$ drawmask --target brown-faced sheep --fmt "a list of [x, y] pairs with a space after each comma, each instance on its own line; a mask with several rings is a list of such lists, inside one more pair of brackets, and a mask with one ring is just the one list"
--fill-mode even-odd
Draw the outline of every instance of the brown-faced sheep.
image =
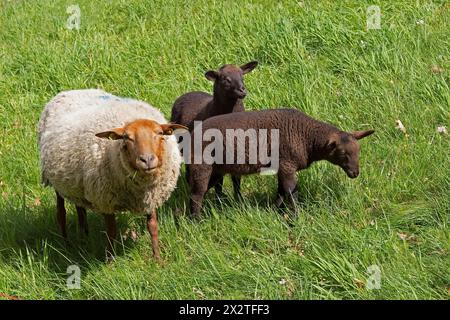
[[76, 205], [80, 228], [87, 233], [86, 209], [91, 209], [103, 214], [107, 228], [108, 243], [107, 252], [109, 258], [113, 257], [113, 248], [112, 243], [116, 236], [116, 226], [115, 213], [125, 211], [147, 215], [147, 228], [151, 235], [153, 252], [156, 259], [160, 257], [159, 251], [156, 209], [166, 201], [176, 186], [182, 160], [175, 139], [171, 134], [177, 128], [188, 128], [175, 124], [167, 124], [160, 111], [141, 101], [117, 97], [100, 90], [74, 90], [60, 93], [47, 104], [41, 116], [39, 124], [39, 142], [42, 177], [42, 183], [55, 188], [57, 199], [57, 220], [63, 237], [67, 238], [66, 227], [66, 212], [63, 201], [67, 199]]

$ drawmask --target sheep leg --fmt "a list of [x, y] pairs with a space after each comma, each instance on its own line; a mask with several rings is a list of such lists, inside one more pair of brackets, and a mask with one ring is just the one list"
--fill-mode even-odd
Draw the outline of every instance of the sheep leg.
[[151, 214], [147, 215], [147, 228], [151, 236], [152, 247], [153, 253], [155, 260], [160, 261], [160, 252], [159, 248], [158, 231], [157, 214], [156, 209], [152, 210]]
[[114, 260], [114, 250], [113, 245], [117, 235], [116, 220], [115, 215], [113, 214], [104, 214], [105, 224], [106, 224], [107, 240], [108, 241], [106, 249], [106, 255], [107, 261], [111, 261]]
[[86, 235], [88, 235], [88, 227], [87, 218], [86, 209], [82, 207], [76, 206], [77, 213], [78, 217], [78, 220], [79, 230], [85, 234]]
[[187, 182], [189, 183], [190, 179], [189, 167], [187, 164], [185, 167], [185, 177]]
[[190, 208], [191, 217], [199, 219], [200, 213], [204, 196], [208, 189], [208, 185], [212, 171], [212, 166], [198, 165], [190, 165], [190, 180], [189, 182], [191, 191]]
[[276, 204], [279, 208], [286, 200], [292, 205], [295, 205], [295, 200], [298, 195], [297, 185], [296, 172], [294, 171], [282, 171], [280, 170], [278, 174], [278, 194]]
[[66, 210], [64, 204], [64, 198], [62, 198], [56, 191], [57, 203], [57, 220], [61, 234], [64, 239], [67, 239], [66, 224]]
[[224, 176], [221, 174], [217, 174], [217, 173], [213, 175], [212, 175], [209, 181], [208, 188], [208, 190], [213, 187], [214, 187], [216, 194], [216, 195], [218, 198], [222, 198], [224, 197], [223, 188], [223, 180]]
[[196, 219], [200, 218], [200, 214], [202, 206], [203, 199], [206, 192], [206, 186], [199, 186], [194, 189], [193, 190], [191, 195], [190, 208], [191, 216]]
[[241, 177], [237, 176], [231, 176], [235, 198], [238, 200], [240, 200], [242, 199], [242, 195], [240, 190], [241, 184]]

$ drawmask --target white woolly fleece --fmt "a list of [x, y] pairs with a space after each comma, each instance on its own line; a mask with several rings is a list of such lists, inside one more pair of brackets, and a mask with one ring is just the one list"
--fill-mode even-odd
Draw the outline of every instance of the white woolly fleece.
[[137, 174], [122, 157], [120, 150], [121, 140], [114, 141], [95, 137], [96, 133], [123, 126], [127, 123], [139, 119], [150, 119], [162, 124], [168, 123], [161, 112], [144, 102], [131, 99], [118, 97], [97, 89], [62, 91], [45, 106], [39, 122], [39, 141], [42, 181], [46, 185], [51, 186], [64, 198], [79, 206], [105, 214], [111, 214], [120, 211], [129, 211], [141, 214], [148, 214], [166, 201], [175, 188], [180, 171], [181, 156], [174, 136], [166, 136], [165, 150], [161, 160], [163, 164], [152, 174], [144, 177]]

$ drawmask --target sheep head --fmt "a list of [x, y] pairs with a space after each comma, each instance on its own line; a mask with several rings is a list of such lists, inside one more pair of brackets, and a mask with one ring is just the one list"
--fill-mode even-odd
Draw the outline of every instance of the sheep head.
[[243, 76], [244, 75], [250, 72], [257, 66], [258, 62], [257, 61], [253, 61], [239, 67], [235, 65], [229, 64], [224, 65], [217, 71], [210, 70], [205, 73], [205, 77], [209, 80], [214, 82], [214, 88], [215, 94], [218, 94], [224, 98], [233, 99], [243, 99], [247, 94], [246, 90], [244, 85]]
[[357, 140], [361, 139], [374, 133], [374, 130], [367, 130], [363, 131], [355, 131], [350, 133], [346, 132], [333, 133], [329, 139], [327, 148], [329, 152], [327, 156], [327, 160], [341, 167], [351, 179], [356, 178], [359, 174], [359, 161], [360, 147]]
[[128, 123], [123, 127], [116, 128], [95, 134], [99, 138], [115, 140], [122, 140], [121, 149], [126, 156], [131, 167], [143, 174], [149, 174], [162, 165], [163, 158], [162, 157], [165, 149], [165, 136], [170, 135], [177, 129], [188, 129], [184, 126], [172, 123], [166, 124], [160, 124], [152, 120], [140, 119], [132, 122]]

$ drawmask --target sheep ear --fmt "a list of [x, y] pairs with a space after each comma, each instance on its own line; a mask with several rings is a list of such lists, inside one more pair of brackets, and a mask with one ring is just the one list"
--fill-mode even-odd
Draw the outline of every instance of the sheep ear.
[[97, 133], [96, 136], [100, 138], [115, 140], [122, 139], [124, 135], [125, 131], [125, 129], [123, 128], [116, 128], [108, 131]]
[[216, 71], [210, 70], [206, 72], [205, 75], [206, 78], [211, 81], [215, 81], [218, 77], [218, 72]]
[[162, 124], [161, 127], [163, 131], [164, 135], [172, 135], [175, 130], [180, 129], [188, 130], [189, 129], [185, 126], [178, 124], [172, 123], [168, 123], [170, 124]]
[[248, 63], [243, 65], [240, 67], [244, 75], [252, 71], [258, 64], [258, 62], [256, 61], [252, 61]]
[[333, 151], [336, 147], [339, 141], [339, 137], [335, 134], [333, 134], [329, 139], [327, 144], [327, 148], [329, 151], [329, 152]]
[[330, 152], [334, 150], [336, 148], [337, 142], [333, 140], [331, 141], [329, 141], [328, 146], [327, 144], [328, 149]]
[[366, 130], [362, 131], [355, 131], [351, 133], [353, 137], [359, 140], [374, 133], [376, 131], [372, 130]]

